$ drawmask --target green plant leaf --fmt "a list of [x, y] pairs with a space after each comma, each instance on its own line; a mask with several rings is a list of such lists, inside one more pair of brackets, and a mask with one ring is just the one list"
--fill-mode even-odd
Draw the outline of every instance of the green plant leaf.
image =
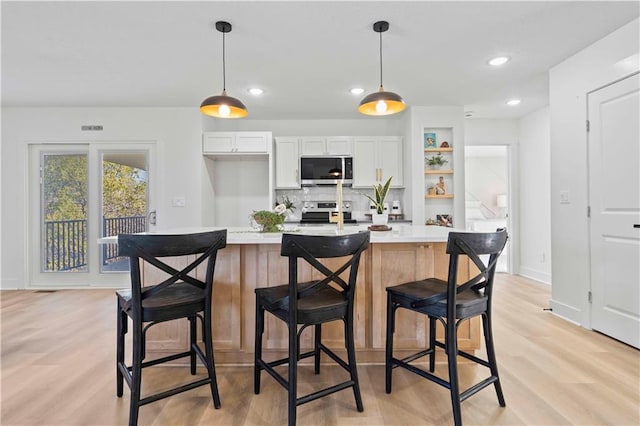
[[380, 184], [373, 185], [374, 195], [375, 198], [363, 193], [359, 193], [368, 198], [374, 205], [378, 214], [382, 214], [384, 210], [384, 201], [388, 193], [392, 179], [390, 176], [384, 185]]

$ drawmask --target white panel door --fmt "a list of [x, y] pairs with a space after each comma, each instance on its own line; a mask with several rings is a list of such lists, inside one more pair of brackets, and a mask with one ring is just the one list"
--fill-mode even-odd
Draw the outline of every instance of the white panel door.
[[203, 134], [203, 154], [212, 153], [230, 153], [234, 151], [235, 147], [235, 134], [231, 132], [209, 132]]
[[591, 208], [590, 241], [591, 254], [592, 328], [635, 347], [640, 347], [640, 174], [639, 170], [640, 156], [640, 73], [630, 77], [588, 95], [589, 133], [589, 201]]
[[328, 137], [326, 140], [326, 153], [330, 155], [351, 155], [351, 137]]
[[299, 175], [299, 168], [300, 160], [298, 138], [277, 138], [275, 144], [275, 161], [276, 189], [300, 188]]
[[323, 137], [303, 137], [300, 141], [300, 155], [306, 156], [319, 155], [326, 155], [326, 139]]
[[370, 187], [376, 183], [378, 179], [378, 143], [376, 137], [356, 137], [354, 141], [353, 170], [353, 187]]
[[381, 170], [381, 180], [384, 184], [389, 177], [393, 177], [391, 185], [394, 187], [399, 187], [404, 185], [403, 176], [403, 145], [402, 138], [398, 137], [382, 137], [379, 141], [379, 151], [378, 149], [379, 161], [378, 163]]
[[268, 153], [272, 142], [270, 137], [270, 133], [264, 132], [237, 132], [235, 136], [235, 152], [242, 153]]

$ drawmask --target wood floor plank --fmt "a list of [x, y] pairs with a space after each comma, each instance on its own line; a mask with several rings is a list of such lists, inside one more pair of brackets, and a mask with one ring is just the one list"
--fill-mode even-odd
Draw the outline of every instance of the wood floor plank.
[[[640, 425], [640, 352], [615, 340], [567, 322], [546, 311], [550, 296], [550, 287], [523, 278], [500, 274], [495, 287], [494, 331], [498, 361], [507, 407], [499, 407], [493, 387], [485, 389], [462, 403], [463, 423], [470, 425]], [[51, 293], [28, 291], [0, 291], [1, 348], [0, 425], [120, 425], [128, 423], [129, 391], [120, 399], [115, 394], [115, 298], [112, 290], [62, 290]], [[448, 390], [404, 370], [394, 369], [393, 392], [386, 395], [384, 388], [384, 366], [359, 364], [359, 373], [365, 412], [357, 413], [352, 391], [348, 389], [298, 407], [298, 425], [440, 425], [453, 423]], [[268, 425], [287, 424], [286, 391], [264, 372], [262, 376], [261, 394], [253, 395], [253, 367], [220, 365], [217, 369], [222, 408], [214, 410], [210, 390], [206, 386], [144, 406], [140, 410], [140, 425]], [[187, 367], [156, 367], [144, 370], [143, 392], [154, 392], [191, 378]], [[300, 368], [300, 395], [345, 379], [345, 371], [327, 363], [317, 377], [308, 364]], [[486, 369], [460, 359], [460, 379], [462, 388], [487, 375]], [[436, 373], [447, 376], [443, 353], [438, 352]], [[198, 368], [198, 376], [204, 376], [204, 368]]]

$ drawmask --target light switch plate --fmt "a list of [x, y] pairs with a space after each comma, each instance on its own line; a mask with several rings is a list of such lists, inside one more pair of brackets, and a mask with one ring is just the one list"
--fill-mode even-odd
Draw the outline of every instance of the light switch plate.
[[559, 192], [560, 198], [560, 203], [563, 204], [568, 204], [570, 203], [569, 192], [568, 190], [562, 190]]
[[186, 201], [185, 197], [174, 197], [172, 203], [173, 206], [176, 207], [185, 207], [186, 203]]

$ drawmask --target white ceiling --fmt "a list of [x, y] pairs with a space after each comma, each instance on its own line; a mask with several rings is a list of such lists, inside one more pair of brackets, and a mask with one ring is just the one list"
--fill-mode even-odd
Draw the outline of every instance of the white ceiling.
[[[372, 30], [373, 21], [389, 20], [391, 29], [383, 34], [384, 88], [400, 94], [410, 105], [462, 105], [477, 118], [516, 118], [548, 104], [548, 69], [639, 16], [640, 1], [500, 2], [379, 2], [361, 1], [339, 2], [272, 2], [218, 1], [196, 2], [175, 1], [111, 2], [2, 2], [2, 106], [163, 106], [198, 107], [204, 98], [222, 92], [222, 35], [213, 28], [215, 20], [228, 20], [234, 28], [226, 37], [227, 93], [245, 102], [251, 119], [298, 118], [357, 118], [358, 101], [368, 93], [377, 90], [379, 79], [379, 35]], [[501, 68], [488, 67], [487, 60], [498, 55], [509, 55], [513, 60]], [[260, 98], [246, 92], [253, 85], [266, 90]], [[367, 91], [361, 96], [350, 95], [349, 88], [360, 85]], [[504, 104], [509, 98], [522, 98], [519, 107], [509, 107]]]

